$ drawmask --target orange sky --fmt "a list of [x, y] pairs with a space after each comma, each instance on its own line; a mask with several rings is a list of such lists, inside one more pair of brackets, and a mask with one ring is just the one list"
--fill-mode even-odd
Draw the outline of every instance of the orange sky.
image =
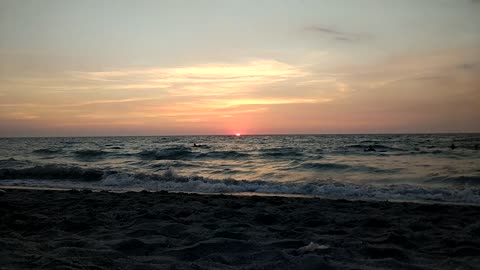
[[48, 1], [0, 1], [0, 136], [164, 135], [185, 134], [386, 133], [459, 132], [480, 132], [480, 35], [476, 26], [480, 25], [480, 4], [475, 1], [406, 1], [387, 6], [384, 1], [363, 0], [360, 6], [349, 1], [306, 1], [301, 5], [294, 1], [276, 1], [231, 3], [212, 1], [199, 5], [177, 1], [140, 1], [135, 5], [128, 1], [116, 1], [115, 8], [109, 8], [108, 1]]

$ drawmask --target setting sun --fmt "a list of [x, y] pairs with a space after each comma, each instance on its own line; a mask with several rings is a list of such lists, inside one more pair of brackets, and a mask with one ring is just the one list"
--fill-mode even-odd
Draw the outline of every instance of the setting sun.
[[234, 134], [238, 137], [240, 137], [242, 135], [239, 133]]

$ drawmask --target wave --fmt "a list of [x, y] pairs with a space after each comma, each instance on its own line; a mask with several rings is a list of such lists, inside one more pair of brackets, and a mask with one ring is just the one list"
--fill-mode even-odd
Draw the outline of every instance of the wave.
[[7, 158], [9, 159], [4, 159], [0, 160], [0, 167], [13, 167], [24, 166], [32, 163], [30, 162], [32, 161], [24, 160], [17, 160], [14, 158]]
[[375, 140], [364, 140], [360, 141], [360, 143], [364, 143], [373, 144], [379, 143], [381, 141]]
[[398, 151], [400, 152], [407, 151], [406, 149], [390, 146], [388, 146], [380, 144], [364, 144], [366, 145], [360, 144], [351, 144], [353, 145], [349, 145], [339, 148], [343, 149], [347, 148], [348, 149], [355, 149], [362, 150], [362, 151], [366, 149], [370, 146], [372, 146], [376, 151], [381, 152]]
[[[354, 144], [352, 145], [348, 145], [344, 147], [347, 148], [360, 149], [362, 150], [368, 147], [367, 145], [358, 144]], [[343, 148], [342, 146], [341, 148]]]
[[329, 171], [327, 170], [338, 171], [338, 170], [345, 171], [355, 171], [375, 173], [389, 173], [398, 172], [398, 170], [396, 169], [384, 169], [373, 167], [361, 165], [351, 165], [336, 163], [324, 163], [310, 162], [307, 162], [300, 164], [300, 167], [304, 169], [311, 169], [323, 171]]
[[212, 151], [198, 154], [194, 157], [199, 158], [210, 158], [219, 159], [217, 158], [224, 159], [232, 159], [245, 158], [249, 156], [249, 154], [244, 153], [231, 150], [229, 151]]
[[419, 186], [405, 185], [369, 185], [348, 183], [329, 181], [283, 183], [266, 181], [242, 181], [231, 179], [215, 180], [198, 176], [193, 176], [189, 177], [177, 175], [173, 170], [169, 169], [164, 174], [154, 175], [134, 175], [121, 173], [108, 175], [100, 182], [102, 186], [111, 187], [118, 187], [139, 188], [156, 191], [164, 190], [171, 191], [197, 192], [210, 193], [249, 193], [272, 194], [293, 194], [319, 196], [329, 198], [380, 200], [403, 200], [426, 201], [458, 202], [461, 203], [480, 203], [480, 189], [476, 188], [431, 188]]
[[235, 151], [232, 150], [228, 151], [218, 151], [198, 152], [194, 152], [188, 147], [173, 147], [169, 148], [149, 150], [144, 150], [137, 154], [143, 159], [158, 160], [167, 160], [190, 159], [209, 159], [207, 158], [216, 159], [232, 159], [245, 158], [249, 156], [248, 154]]
[[95, 159], [103, 157], [105, 155], [109, 153], [101, 150], [100, 150], [82, 149], [84, 150], [80, 150], [74, 151], [74, 153], [78, 158], [85, 159]]
[[349, 165], [344, 164], [332, 163], [319, 163], [305, 162], [307, 163], [302, 163], [300, 166], [303, 168], [307, 169], [326, 170], [341, 170], [352, 169], [353, 167]]
[[55, 165], [44, 165], [18, 169], [8, 168], [4, 168], [0, 169], [0, 180], [11, 179], [37, 179], [60, 180], [70, 180], [93, 181], [98, 181], [102, 179], [105, 173], [101, 170], [89, 168], [83, 168], [75, 166], [67, 166]]
[[296, 157], [300, 157], [304, 156], [304, 154], [295, 149], [291, 148], [270, 148], [268, 149], [264, 149], [260, 150], [261, 154], [261, 156], [268, 158], [280, 158], [284, 157], [285, 158], [290, 157], [294, 158]]
[[455, 177], [442, 177], [444, 178], [436, 177], [425, 182], [430, 183], [441, 183], [445, 184], [445, 183], [449, 184], [458, 185], [480, 186], [480, 176], [457, 176]]
[[57, 149], [52, 149], [44, 148], [40, 148], [42, 149], [37, 149], [31, 152], [33, 153], [41, 155], [48, 155], [60, 153], [63, 150]]
[[186, 158], [192, 155], [193, 152], [189, 148], [185, 147], [172, 147], [168, 148], [160, 149], [148, 150], [144, 150], [138, 153], [138, 157], [139, 155], [142, 159], [157, 160], [174, 160], [179, 159]]
[[398, 151], [400, 152], [407, 151], [406, 149], [390, 146], [383, 145], [379, 144], [374, 144], [373, 147], [374, 148], [378, 151], [385, 151], [383, 152], [390, 151]]
[[[258, 180], [253, 181], [237, 180], [231, 178], [218, 180], [199, 176], [184, 176], [176, 174], [174, 170], [170, 168], [159, 174], [135, 173], [127, 173], [116, 171], [105, 171], [98, 169], [89, 169], [73, 166], [46, 165], [22, 169], [0, 169], [0, 179], [6, 183], [10, 180], [35, 179], [40, 180], [68, 180], [54, 182], [55, 187], [69, 188], [74, 187], [100, 188], [114, 190], [122, 190], [141, 189], [155, 191], [165, 190], [170, 191], [211, 193], [251, 193], [289, 195], [306, 195], [337, 199], [386, 200], [440, 201], [440, 202], [480, 204], [480, 188], [468, 186], [448, 187], [441, 188], [407, 185], [371, 185], [340, 182], [330, 180], [310, 182], [277, 182]], [[71, 180], [76, 180], [76, 186], [68, 186]], [[44, 186], [45, 182], [40, 184]]]

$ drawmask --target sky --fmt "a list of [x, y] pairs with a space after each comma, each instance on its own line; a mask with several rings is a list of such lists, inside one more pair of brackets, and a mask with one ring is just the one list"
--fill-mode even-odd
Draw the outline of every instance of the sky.
[[386, 133], [480, 132], [480, 1], [474, 0], [330, 0], [241, 0], [156, 1], [88, 0], [0, 0], [0, 136], [96, 136], [121, 135], [261, 134]]

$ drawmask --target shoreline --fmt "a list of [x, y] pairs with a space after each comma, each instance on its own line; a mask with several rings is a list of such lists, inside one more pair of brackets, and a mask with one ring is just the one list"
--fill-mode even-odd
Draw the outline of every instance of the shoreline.
[[332, 200], [343, 200], [353, 202], [377, 202], [400, 203], [428, 204], [451, 205], [467, 206], [480, 207], [480, 204], [469, 203], [465, 202], [456, 202], [428, 200], [412, 200], [390, 199], [371, 199], [359, 198], [361, 199], [343, 198], [327, 197], [316, 195], [300, 194], [266, 193], [246, 192], [228, 193], [230, 192], [220, 193], [196, 192], [190, 191], [155, 190], [135, 189], [127, 190], [117, 190], [105, 188], [106, 189], [76, 188], [66, 188], [46, 187], [24, 186], [4, 186], [0, 185], [0, 190], [17, 190], [60, 191], [80, 191], [105, 192], [120, 193], [137, 192], [160, 193], [183, 194], [201, 195], [210, 196], [220, 195], [246, 197], [256, 196], [261, 197], [274, 197], [297, 198], [313, 199]]
[[71, 190], [67, 191], [17, 189], [8, 189], [0, 193], [0, 264], [9, 269], [95, 268], [102, 269], [294, 269], [477, 269], [480, 264], [480, 206], [420, 204], [407, 202], [355, 201], [309, 198], [254, 196], [210, 195], [164, 192], [100, 192]]

